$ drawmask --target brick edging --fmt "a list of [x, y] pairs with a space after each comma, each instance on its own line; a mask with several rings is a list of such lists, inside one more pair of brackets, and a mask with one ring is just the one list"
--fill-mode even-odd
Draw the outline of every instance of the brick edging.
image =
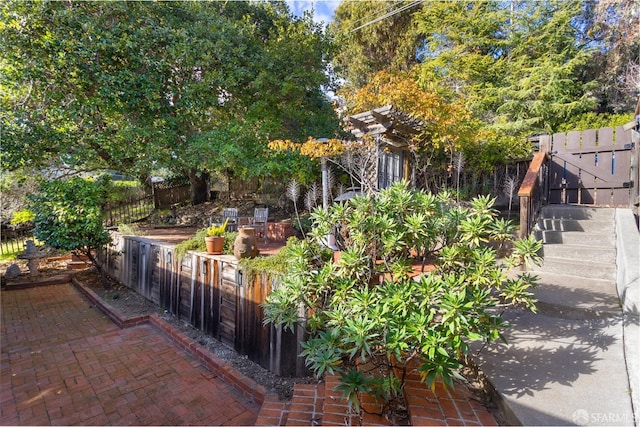
[[3, 282], [3, 291], [11, 291], [16, 290], [29, 289], [44, 286], [61, 285], [69, 283], [73, 273], [64, 273], [59, 275], [50, 277], [39, 281], [37, 276], [34, 277], [33, 281], [20, 283], [16, 283], [9, 278], [7, 282]]
[[77, 279], [73, 277], [70, 282], [79, 290], [93, 303], [98, 307], [119, 327], [123, 329], [148, 323], [149, 319], [149, 315], [147, 314], [128, 318], [121, 316], [115, 308], [101, 298], [93, 291], [85, 286]]
[[269, 394], [264, 387], [234, 368], [223, 360], [217, 357], [205, 347], [201, 345], [164, 320], [156, 314], [136, 316], [129, 318], [122, 317], [115, 308], [103, 300], [95, 292], [84, 286], [77, 278], [72, 278], [71, 283], [112, 320], [121, 329], [147, 324], [151, 325], [164, 335], [167, 339], [201, 363], [204, 367], [214, 373], [224, 382], [232, 387], [247, 399], [261, 406]]

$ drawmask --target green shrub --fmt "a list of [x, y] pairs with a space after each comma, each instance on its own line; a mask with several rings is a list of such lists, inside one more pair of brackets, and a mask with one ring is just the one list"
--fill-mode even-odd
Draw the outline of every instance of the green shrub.
[[[206, 252], [206, 247], [205, 238], [207, 235], [208, 228], [204, 228], [197, 231], [194, 236], [177, 244], [175, 248], [175, 252], [177, 259], [183, 259], [187, 251], [195, 251]], [[236, 232], [227, 232], [224, 233], [225, 240], [223, 250], [223, 254], [229, 255], [233, 255], [233, 244], [238, 233]]]
[[[328, 210], [318, 209], [311, 214], [314, 226], [307, 239], [296, 243], [286, 254], [287, 271], [264, 305], [266, 322], [291, 328], [303, 321], [310, 338], [302, 345], [306, 364], [319, 376], [325, 373], [341, 375], [340, 390], [357, 411], [362, 391], [367, 391], [384, 397], [390, 402], [401, 394], [403, 375], [408, 360], [418, 360], [423, 381], [433, 387], [438, 378], [449, 386], [457, 376], [471, 341], [491, 341], [501, 338], [505, 323], [500, 315], [505, 308], [517, 305], [535, 309], [531, 288], [535, 285], [536, 278], [525, 273], [509, 278], [507, 270], [524, 260], [535, 261], [535, 253], [540, 247], [532, 242], [519, 246], [519, 252], [506, 262], [499, 262], [495, 251], [489, 244], [491, 240], [505, 241], [509, 239], [503, 223], [497, 223], [497, 213], [493, 208], [494, 199], [479, 196], [463, 206], [456, 204], [450, 193], [432, 194], [411, 190], [403, 183], [396, 184], [373, 197], [359, 197], [342, 204], [334, 204]], [[436, 260], [436, 271], [414, 278], [410, 275], [412, 254]], [[342, 255], [336, 263], [321, 244], [332, 231]], [[301, 313], [310, 313], [307, 318], [301, 318]]]
[[13, 225], [18, 225], [30, 222], [35, 218], [35, 214], [31, 211], [27, 209], [25, 209], [18, 211], [14, 212], [12, 216], [11, 223]]
[[310, 214], [304, 214], [299, 216], [299, 218], [295, 216], [291, 218], [291, 222], [294, 229], [300, 236], [304, 236], [307, 233], [311, 231], [313, 223], [312, 219]]
[[238, 262], [245, 275], [247, 281], [251, 282], [256, 275], [260, 274], [264, 274], [278, 281], [283, 275], [287, 273], [292, 251], [297, 249], [300, 241], [295, 237], [290, 237], [287, 241], [286, 245], [275, 255], [264, 256], [260, 256], [253, 258], [243, 258]]
[[104, 220], [102, 208], [107, 198], [109, 183], [108, 177], [102, 177], [97, 180], [87, 180], [75, 177], [67, 180], [58, 180], [42, 183], [38, 192], [28, 196], [29, 209], [34, 213], [34, 234], [36, 238], [52, 248], [73, 252], [87, 256], [92, 263], [103, 276], [103, 283], [105, 287], [109, 286], [105, 276], [93, 253], [96, 249], [101, 248], [111, 241], [111, 237], [103, 224]]
[[118, 233], [126, 235], [142, 236], [145, 233], [141, 229], [138, 224], [134, 224], [129, 223], [125, 224], [119, 224], [118, 227]]

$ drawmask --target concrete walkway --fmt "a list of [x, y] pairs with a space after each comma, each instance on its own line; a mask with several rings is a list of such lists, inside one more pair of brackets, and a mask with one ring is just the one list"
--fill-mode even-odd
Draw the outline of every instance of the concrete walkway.
[[[496, 342], [481, 351], [478, 362], [502, 398], [501, 405], [509, 423], [525, 425], [599, 425], [632, 426], [637, 424], [640, 353], [638, 334], [639, 281], [638, 274], [640, 237], [630, 210], [576, 208], [568, 206], [554, 207], [547, 224], [558, 226], [558, 230], [543, 230], [555, 239], [545, 242], [545, 264], [535, 272], [542, 280], [534, 292], [538, 302], [538, 313], [514, 310], [505, 313], [504, 318], [515, 327], [504, 333], [508, 343]], [[605, 236], [612, 241], [608, 243], [601, 236]], [[574, 218], [582, 213], [584, 217]]]
[[121, 329], [69, 284], [2, 292], [1, 354], [0, 367], [0, 425], [254, 425], [260, 407], [249, 401], [186, 353], [166, 339], [162, 333], [149, 324]]

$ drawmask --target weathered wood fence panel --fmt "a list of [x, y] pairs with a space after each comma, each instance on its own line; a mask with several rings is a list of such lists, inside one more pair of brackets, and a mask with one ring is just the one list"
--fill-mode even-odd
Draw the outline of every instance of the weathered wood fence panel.
[[632, 159], [637, 148], [631, 141], [631, 133], [620, 127], [614, 128], [605, 128], [554, 134], [550, 137], [552, 146], [550, 153], [552, 160], [549, 170], [549, 203], [566, 203], [605, 206], [629, 206], [633, 187], [635, 183], [632, 174]]
[[239, 267], [236, 258], [225, 255], [210, 255], [200, 252], [188, 252], [181, 261], [176, 260], [173, 246], [142, 237], [120, 235], [113, 232], [114, 244], [101, 253], [101, 261], [110, 275], [167, 311], [222, 342], [274, 373], [285, 376], [307, 375], [308, 371], [299, 355], [301, 351], [301, 341], [305, 339], [304, 330], [302, 326], [291, 332], [263, 324], [264, 311], [261, 306], [274, 285], [267, 275], [257, 275], [249, 280]]
[[175, 186], [167, 186], [163, 184], [155, 184], [153, 190], [153, 196], [154, 206], [158, 209], [171, 207], [174, 204], [186, 201], [190, 199], [190, 187], [188, 184]]

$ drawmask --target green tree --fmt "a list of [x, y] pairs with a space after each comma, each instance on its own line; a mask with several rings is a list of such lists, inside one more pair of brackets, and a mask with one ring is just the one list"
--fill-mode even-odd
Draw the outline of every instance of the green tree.
[[101, 267], [95, 257], [95, 250], [102, 248], [112, 240], [103, 223], [102, 207], [107, 200], [109, 184], [108, 177], [93, 181], [76, 177], [68, 180], [59, 180], [43, 182], [38, 192], [28, 196], [28, 208], [34, 215], [33, 221], [35, 226], [34, 232], [35, 237], [50, 247], [73, 252], [80, 255], [85, 255], [100, 272], [102, 277], [104, 286], [108, 288], [109, 284]]
[[495, 128], [515, 135], [537, 132], [553, 132], [573, 116], [595, 109], [595, 99], [591, 93], [593, 81], [583, 78], [582, 70], [592, 58], [590, 48], [580, 37], [581, 31], [576, 21], [583, 11], [582, 2], [569, 0], [564, 1], [506, 2], [487, 1], [471, 2], [434, 2], [425, 7], [416, 18], [419, 31], [425, 37], [427, 49], [421, 67], [423, 81], [442, 81], [449, 94], [466, 93], [472, 112]]
[[415, 72], [400, 72], [394, 73], [380, 72], [370, 78], [369, 83], [353, 93], [346, 94], [349, 100], [348, 108], [355, 113], [390, 104], [417, 121], [416, 132], [407, 137], [408, 147], [414, 159], [413, 165], [412, 184], [420, 188], [435, 189], [446, 186], [459, 153], [466, 157], [469, 173], [490, 171], [498, 164], [503, 164], [510, 160], [525, 158], [529, 153], [529, 145], [524, 139], [506, 136], [489, 128], [478, 119], [473, 117], [461, 98], [449, 99], [432, 89], [426, 89], [418, 83]]
[[[347, 81], [347, 85], [353, 88], [358, 88], [366, 84], [369, 77], [383, 70], [391, 71], [406, 70], [417, 62], [416, 49], [419, 44], [419, 39], [414, 28], [413, 14], [422, 7], [418, 2], [405, 0], [401, 1], [346, 1], [341, 3], [335, 11], [334, 18], [327, 30], [334, 36], [338, 47], [332, 63], [336, 74]], [[376, 20], [384, 15], [384, 19]]]
[[625, 113], [632, 112], [640, 94], [640, 18], [638, 1], [632, 0], [602, 0], [593, 3], [591, 12], [586, 18], [585, 26], [590, 43], [595, 46], [594, 60], [590, 62], [587, 73], [592, 73], [598, 83], [593, 91], [598, 99], [598, 112], [609, 113]]
[[8, 1], [1, 5], [0, 36], [4, 47], [2, 61], [2, 123], [3, 127], [2, 166], [9, 168], [53, 163], [78, 169], [113, 168], [145, 178], [151, 169], [163, 166], [190, 178], [194, 202], [201, 201], [210, 172], [263, 175], [273, 174], [266, 144], [270, 137], [284, 137], [335, 132], [338, 123], [321, 87], [329, 80], [324, 72], [329, 48], [328, 40], [309, 16], [293, 18], [282, 3], [250, 2], [114, 2], [30, 2]]
[[[481, 0], [477, 1], [429, 1], [395, 14], [386, 14], [407, 4], [390, 5], [381, 3], [357, 2], [345, 2], [336, 11], [336, 19], [330, 28], [340, 42], [334, 63], [337, 74], [347, 80], [342, 94], [349, 105], [358, 89], [365, 87], [379, 71], [393, 72], [415, 68], [418, 81], [423, 90], [434, 92], [448, 102], [464, 104], [473, 117], [484, 122], [483, 128], [514, 136], [543, 132], [554, 132], [567, 127], [588, 113], [629, 113], [635, 105], [638, 85], [638, 19], [635, 1], [618, 1], [584, 2], [576, 0], [528, 1]], [[360, 26], [368, 22], [372, 24], [356, 30]]]

